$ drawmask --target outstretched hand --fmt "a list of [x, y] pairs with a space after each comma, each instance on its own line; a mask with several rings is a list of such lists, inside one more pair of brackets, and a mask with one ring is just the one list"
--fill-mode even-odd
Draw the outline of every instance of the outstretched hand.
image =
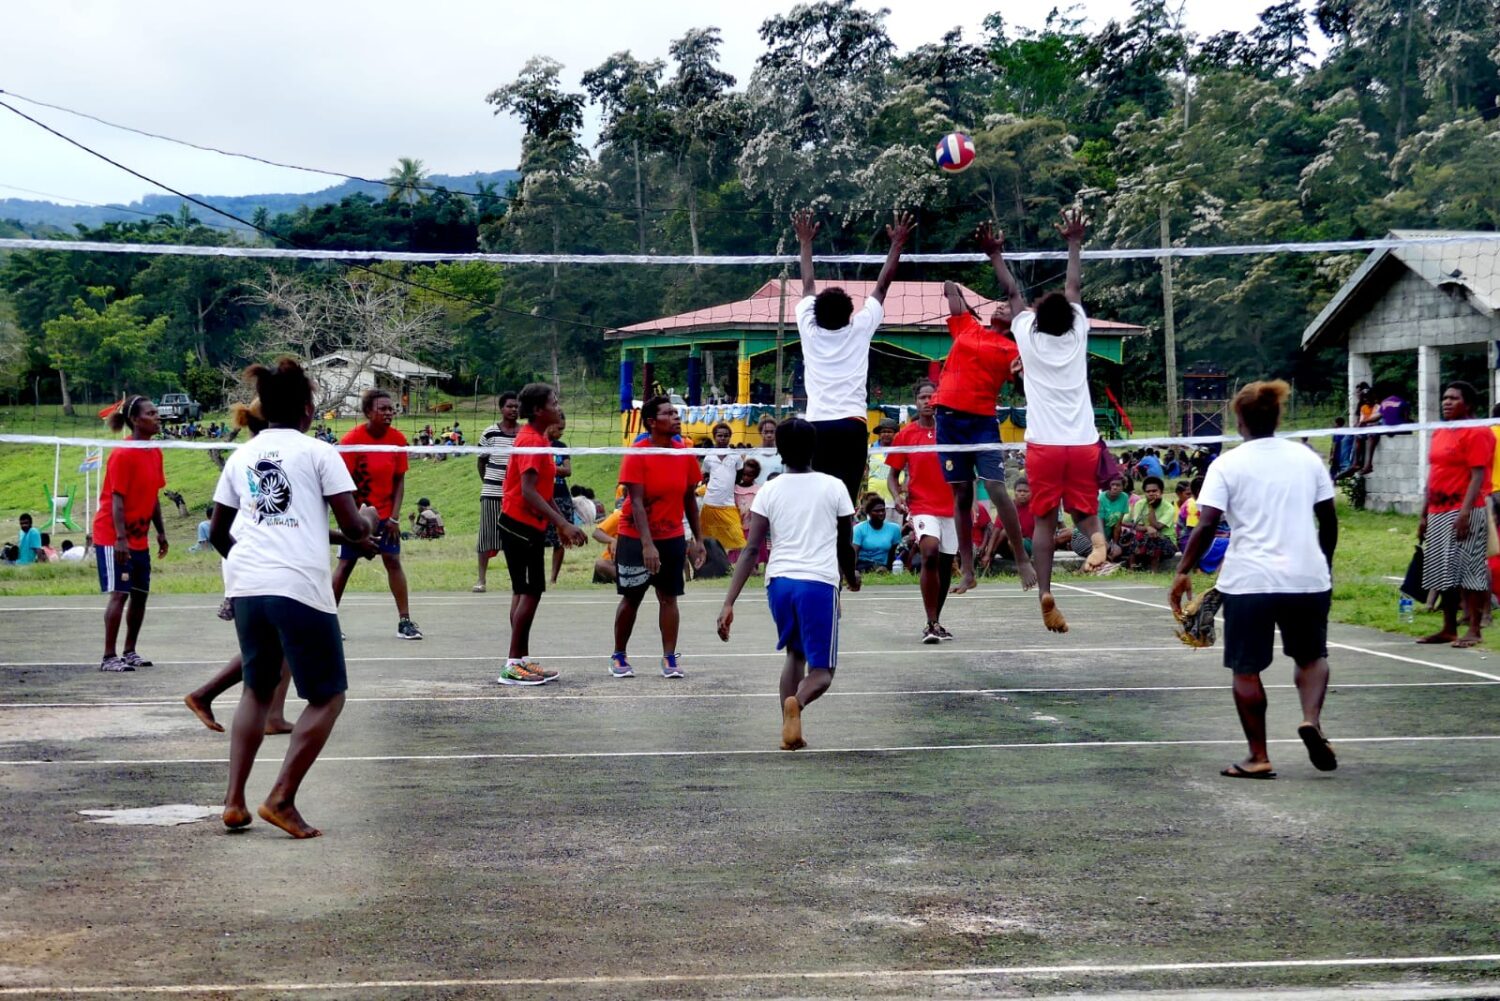
[[717, 633], [722, 641], [729, 642], [734, 615], [732, 606], [727, 605], [722, 608], [717, 621]]
[[994, 228], [991, 223], [983, 223], [976, 231], [976, 239], [980, 250], [988, 256], [993, 257], [1003, 253], [1005, 245], [1005, 240], [1003, 232]]
[[916, 224], [915, 218], [908, 212], [895, 212], [893, 216], [893, 222], [886, 227], [887, 234], [893, 247], [899, 247], [904, 246]]
[[820, 230], [820, 224], [814, 217], [812, 210], [808, 209], [803, 209], [792, 213], [791, 219], [799, 244], [810, 244]]
[[1055, 224], [1055, 228], [1068, 244], [1082, 243], [1085, 238], [1089, 221], [1080, 208], [1064, 209], [1060, 214], [1060, 222]]
[[1169, 594], [1169, 602], [1174, 614], [1180, 621], [1183, 617], [1183, 604], [1184, 598], [1190, 601], [1192, 597], [1192, 584], [1190, 574], [1180, 573], [1175, 576]]

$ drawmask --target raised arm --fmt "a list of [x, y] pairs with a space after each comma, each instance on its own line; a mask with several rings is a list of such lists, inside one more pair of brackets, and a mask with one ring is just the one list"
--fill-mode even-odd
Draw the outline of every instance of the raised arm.
[[909, 213], [894, 213], [892, 223], [885, 228], [891, 244], [887, 257], [877, 278], [876, 286], [870, 295], [883, 306], [885, 296], [895, 276], [901, 252], [915, 224], [913, 216]]
[[1066, 275], [1065, 295], [1069, 302], [1081, 305], [1081, 250], [1087, 229], [1088, 221], [1079, 208], [1061, 212], [1061, 220], [1056, 226], [1057, 231], [1068, 243], [1068, 259]]
[[968, 307], [957, 284], [951, 280], [944, 282], [944, 294], [949, 308], [950, 316], [955, 317], [963, 315], [968, 311]]
[[821, 226], [814, 218], [811, 210], [805, 209], [792, 214], [791, 219], [799, 243], [800, 265], [803, 297], [811, 296], [816, 294], [815, 278], [812, 257], [812, 242]]
[[1012, 318], [1016, 317], [1027, 308], [1019, 287], [1003, 258], [1004, 244], [1004, 233], [995, 229], [987, 223], [980, 226], [975, 234], [980, 248], [989, 258], [992, 264], [1001, 293], [1008, 303]]

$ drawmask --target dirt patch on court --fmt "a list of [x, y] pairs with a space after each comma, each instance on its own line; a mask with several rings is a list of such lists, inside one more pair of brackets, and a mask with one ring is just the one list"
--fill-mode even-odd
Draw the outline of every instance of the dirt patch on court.
[[49, 742], [78, 742], [90, 740], [156, 736], [202, 730], [202, 724], [183, 707], [158, 706], [148, 707], [80, 707], [52, 709], [33, 709], [0, 714], [0, 744], [45, 740]]

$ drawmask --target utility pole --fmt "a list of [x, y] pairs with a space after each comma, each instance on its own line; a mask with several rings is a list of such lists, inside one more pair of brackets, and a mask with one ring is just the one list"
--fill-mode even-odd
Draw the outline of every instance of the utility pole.
[[[1164, 313], [1164, 347], [1168, 435], [1179, 435], [1178, 420], [1177, 376], [1173, 284], [1173, 269], [1172, 258], [1168, 255], [1162, 255], [1162, 282]], [[1171, 248], [1170, 227], [1170, 214], [1168, 202], [1164, 199], [1159, 203], [1161, 248], [1167, 249]]]

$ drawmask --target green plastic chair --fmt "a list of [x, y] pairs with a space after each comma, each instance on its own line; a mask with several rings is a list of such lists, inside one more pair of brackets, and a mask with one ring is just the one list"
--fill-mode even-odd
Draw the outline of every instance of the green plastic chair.
[[46, 525], [40, 526], [40, 530], [49, 530], [60, 524], [66, 527], [69, 531], [76, 532], [82, 530], [70, 519], [75, 499], [76, 485], [69, 486], [65, 497], [60, 496], [54, 497], [51, 488], [44, 483], [43, 488], [46, 508], [51, 511], [51, 519]]

